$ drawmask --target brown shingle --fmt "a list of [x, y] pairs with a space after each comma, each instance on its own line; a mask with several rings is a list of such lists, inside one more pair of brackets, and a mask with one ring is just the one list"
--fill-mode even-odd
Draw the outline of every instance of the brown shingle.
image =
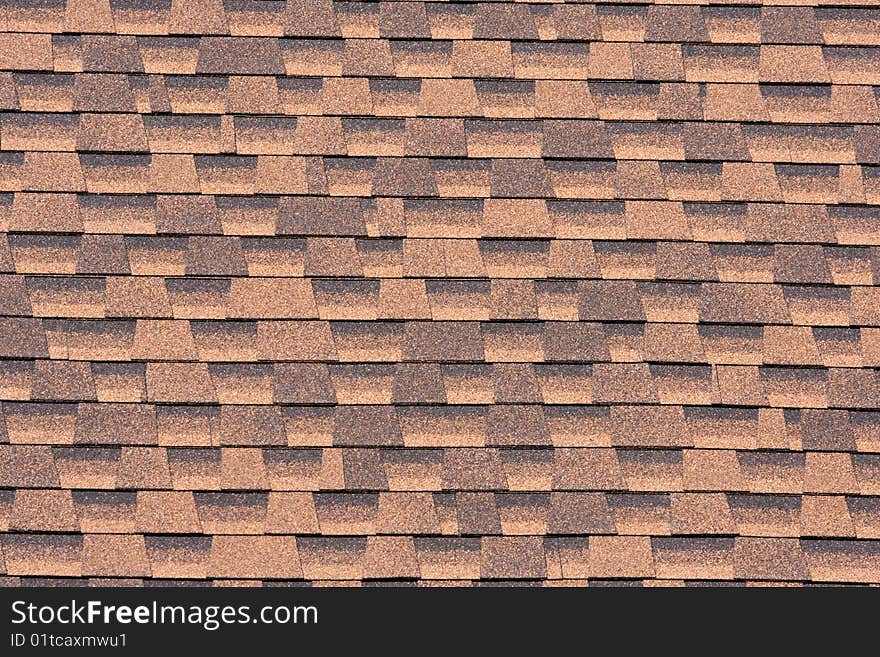
[[139, 531], [155, 533], [185, 533], [198, 532], [202, 530], [193, 495], [190, 491], [139, 491], [137, 495], [137, 527]]
[[302, 574], [309, 579], [333, 579], [337, 580], [354, 579], [360, 579], [363, 575], [364, 559], [367, 548], [367, 537], [296, 537], [296, 546], [302, 565]]
[[80, 120], [76, 148], [82, 151], [142, 151], [147, 150], [147, 142], [142, 122], [139, 116], [122, 114], [82, 114]]
[[819, 581], [839, 581], [870, 582], [876, 577], [877, 559], [877, 541], [847, 541], [825, 540], [810, 541], [804, 540], [802, 544], [812, 579]]
[[73, 76], [73, 100], [71, 109], [78, 111], [109, 112], [135, 110], [134, 97], [127, 76], [120, 74], [107, 74], [84, 73]]
[[151, 445], [157, 443], [156, 421], [153, 407], [124, 404], [105, 404], [80, 404], [74, 441], [78, 444], [118, 444]]
[[50, 230], [81, 231], [83, 227], [79, 212], [75, 195], [71, 194], [45, 194], [17, 193], [12, 204], [12, 216], [8, 219], [10, 230], [36, 230], [41, 232]]
[[635, 537], [596, 536], [590, 538], [590, 572], [593, 577], [653, 577], [655, 573], [655, 568], [650, 539], [646, 537]]
[[212, 541], [211, 537], [173, 536], [146, 536], [145, 543], [154, 576], [162, 577], [207, 577], [208, 565], [210, 558]]
[[221, 407], [220, 435], [219, 439], [223, 445], [283, 445], [287, 442], [284, 433], [280, 409], [263, 406], [239, 406], [225, 406]]
[[213, 577], [253, 578], [272, 577], [296, 578], [302, 576], [302, 571], [296, 541], [291, 537], [257, 536], [253, 537], [241, 536], [215, 536], [212, 541], [210, 561], [208, 568], [208, 576]]
[[[174, 488], [181, 489], [203, 489], [220, 488], [221, 455], [219, 450], [204, 449], [179, 448], [168, 451], [168, 466]], [[195, 413], [190, 412], [188, 418], [181, 413], [166, 414], [167, 419], [177, 421], [180, 427], [177, 431], [182, 434], [187, 428], [185, 424], [188, 419], [190, 424], [196, 424], [192, 421], [198, 419]], [[202, 444], [210, 444], [210, 434], [207, 443]]]
[[222, 37], [205, 37], [200, 40], [197, 72], [203, 73], [279, 74], [284, 72], [280, 51], [276, 40], [263, 38], [246, 39]]
[[2, 541], [7, 572], [14, 575], [80, 576], [83, 572], [83, 536], [67, 534], [7, 534]]
[[221, 113], [225, 110], [228, 87], [227, 79], [204, 76], [162, 78], [162, 86], [154, 90], [154, 95], [167, 95], [167, 103], [172, 111], [183, 113]]
[[334, 430], [334, 444], [347, 446], [370, 445], [402, 445], [402, 441], [398, 421], [393, 409], [379, 406], [366, 406], [362, 407], [338, 407], [335, 417]]
[[433, 496], [427, 493], [382, 493], [379, 497], [379, 504], [376, 521], [376, 528], [379, 533], [422, 534], [430, 534], [439, 532], [439, 526], [434, 507]]
[[3, 55], [0, 59], [0, 68], [14, 70], [40, 69], [45, 70], [51, 70], [53, 66], [52, 59], [52, 40], [50, 35], [43, 34], [5, 33], [0, 38], [0, 51]]
[[669, 495], [662, 493], [606, 493], [605, 497], [613, 519], [617, 534], [657, 534], [664, 535], [670, 533], [670, 512]]
[[339, 76], [342, 72], [342, 64], [341, 60], [343, 45], [339, 40], [313, 40], [305, 41], [294, 39], [285, 39], [280, 41], [281, 47], [281, 53], [286, 73], [291, 76], [302, 75], [324, 75]]
[[500, 489], [505, 488], [505, 478], [500, 468], [500, 463], [497, 450], [491, 449], [449, 448], [444, 451], [443, 487], [447, 489], [483, 490]]
[[374, 111], [378, 115], [411, 116], [417, 114], [421, 87], [421, 80], [391, 79], [370, 79], [368, 85]]
[[718, 493], [673, 493], [671, 497], [671, 529], [674, 534], [727, 534], [732, 533], [734, 525], [727, 497]]
[[364, 558], [363, 571], [364, 577], [396, 579], [419, 577], [419, 566], [412, 537], [372, 536], [367, 539], [366, 552]]
[[558, 490], [570, 490], [604, 488], [619, 489], [624, 488], [624, 482], [616, 452], [612, 449], [598, 448], [562, 448], [557, 450], [553, 468], [553, 489]]
[[264, 493], [208, 493], [196, 492], [194, 497], [200, 523], [206, 532], [213, 534], [262, 534], [265, 525], [266, 511], [268, 500], [268, 495]]
[[79, 531], [79, 521], [75, 511], [71, 492], [67, 490], [18, 490], [15, 495], [15, 499], [9, 521], [9, 529], [21, 531], [34, 531], [38, 532], [53, 531], [61, 532], [68, 531]]
[[206, 365], [192, 364], [150, 363], [147, 368], [146, 377], [148, 398], [157, 401], [206, 402], [215, 401], [216, 395]]
[[[545, 493], [510, 493], [495, 495], [501, 532], [505, 535], [519, 535], [542, 534], [547, 531], [548, 508], [549, 496]], [[494, 533], [498, 529], [493, 527], [493, 531], [484, 533]]]
[[186, 34], [223, 33], [227, 32], [227, 27], [223, 4], [214, 0], [200, 0], [190, 4], [172, 3], [168, 21], [169, 32]]
[[344, 38], [374, 38], [379, 36], [380, 6], [376, 3], [336, 2], [333, 7], [335, 11], [341, 33]]
[[274, 367], [274, 385], [273, 400], [278, 403], [322, 403], [336, 401], [335, 390], [330, 380], [327, 368], [324, 364], [288, 363], [277, 363]]
[[762, 495], [729, 495], [728, 499], [731, 512], [739, 533], [752, 536], [795, 536], [799, 535], [802, 516], [802, 501], [800, 497], [794, 496]]
[[482, 537], [481, 542], [481, 557], [480, 576], [486, 578], [506, 578], [510, 579], [533, 578], [543, 578], [547, 572], [543, 555], [543, 545], [540, 537]]
[[481, 569], [481, 541], [479, 537], [416, 537], [414, 544], [419, 562], [421, 576], [427, 579], [476, 579], [480, 577]]
[[736, 577], [776, 580], [793, 579], [807, 579], [806, 559], [797, 540], [784, 538], [757, 538], [739, 537], [735, 540], [734, 551], [734, 573]]
[[215, 234], [220, 232], [221, 228], [212, 197], [184, 196], [163, 196], [158, 197], [156, 204], [157, 219], [156, 224], [156, 231], [164, 233], [200, 233]]
[[[273, 489], [278, 490], [315, 490], [320, 488], [327, 480], [324, 460], [330, 461], [329, 452], [312, 449], [265, 449], [262, 457], [268, 477]], [[311, 418], [314, 422], [317, 418]]]
[[312, 495], [305, 493], [284, 493], [272, 492], [269, 496], [265, 522], [266, 533], [280, 533], [301, 532], [316, 533], [319, 528]]
[[631, 320], [644, 321], [644, 310], [640, 297], [634, 284], [626, 281], [580, 281], [579, 286], [579, 317], [583, 320], [605, 320], [612, 321]]
[[336, 391], [337, 400], [343, 404], [387, 404], [391, 402], [394, 372], [393, 366], [381, 364], [368, 364], [350, 365], [330, 365], [330, 376]]
[[[479, 408], [456, 408], [430, 407], [428, 408], [400, 408], [398, 412], [404, 444], [410, 446], [481, 446], [486, 444], [486, 412]], [[491, 397], [480, 399], [478, 393], [468, 396], [462, 395], [456, 399], [455, 389], [447, 384], [450, 396], [459, 401], [482, 401]]]
[[6, 430], [9, 442], [17, 443], [72, 444], [74, 435], [77, 412], [77, 405], [72, 403], [37, 403], [18, 402], [4, 404], [4, 413], [6, 421]]
[[164, 449], [158, 448], [134, 447], [122, 447], [117, 480], [119, 488], [170, 488], [171, 481], [166, 453]]
[[[73, 499], [82, 532], [92, 533], [131, 533], [137, 530], [136, 514], [138, 493], [128, 492], [102, 491], [73, 491]], [[153, 493], [141, 493], [148, 496]]]
[[877, 528], [878, 514], [878, 502], [877, 498], [846, 497], [847, 510], [851, 518], [856, 536], [860, 538], [877, 538], [878, 534]]
[[[440, 490], [443, 466], [443, 451], [438, 449], [429, 449], [407, 450], [386, 449], [381, 452], [380, 459], [386, 478], [387, 487], [391, 490]], [[441, 504], [442, 500], [435, 495], [434, 502], [439, 522], [444, 523], [449, 519], [449, 505]]]
[[513, 445], [530, 446], [549, 445], [550, 442], [542, 412], [538, 408], [522, 406], [509, 405], [505, 406], [500, 405], [493, 408], [487, 420], [488, 426], [487, 445]]
[[600, 534], [609, 533], [614, 530], [614, 523], [604, 495], [600, 493], [553, 493], [550, 498], [550, 513], [548, 523], [548, 532], [555, 534]]
[[[119, 461], [121, 456], [121, 448], [103, 448], [77, 447], [72, 449], [68, 448], [57, 448], [51, 454], [54, 458], [54, 466], [61, 486], [75, 488], [87, 488], [112, 489], [116, 487]], [[42, 453], [38, 452], [30, 456], [40, 457]]]
[[654, 551], [657, 576], [667, 578], [679, 577], [689, 579], [726, 580], [734, 577], [734, 559], [733, 555], [734, 539], [728, 538], [651, 538]]

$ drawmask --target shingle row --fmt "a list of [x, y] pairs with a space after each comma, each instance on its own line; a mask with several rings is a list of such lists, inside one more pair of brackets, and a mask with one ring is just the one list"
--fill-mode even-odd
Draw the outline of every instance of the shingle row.
[[655, 578], [711, 580], [750, 579], [771, 581], [874, 582], [880, 577], [880, 541], [745, 537], [710, 538], [623, 536], [557, 537], [529, 536], [436, 537], [383, 536], [351, 537], [255, 536], [176, 537], [135, 534], [53, 534], [35, 535], [5, 534], [1, 541], [6, 573], [13, 576], [122, 577], [311, 580], [409, 579], [470, 580], [629, 578]]
[[[197, 448], [0, 445], [0, 480], [4, 488], [73, 489], [110, 492], [167, 490], [236, 491], [243, 493], [274, 491], [331, 491], [348, 493], [379, 491], [463, 492], [467, 496], [490, 491], [553, 491], [625, 493], [727, 492], [784, 495], [809, 494], [863, 496], [849, 506], [867, 513], [876, 512], [870, 503], [880, 494], [880, 453], [766, 451], [722, 449], [646, 449], [557, 447], [553, 449], [489, 448], [402, 449], [396, 448], [293, 448], [205, 447]], [[664, 506], [663, 495], [645, 500], [634, 498], [648, 506]], [[787, 440], [784, 434], [765, 434], [765, 445]], [[197, 431], [194, 414], [182, 426], [189, 431]], [[454, 496], [434, 497], [435, 504], [454, 502]], [[754, 506], [773, 506], [774, 497], [761, 504], [760, 495]], [[12, 491], [5, 491], [6, 505], [13, 501]], [[747, 496], [739, 502], [749, 504]]]
[[249, 75], [334, 76], [466, 78], [672, 80], [699, 82], [728, 82], [880, 84], [877, 67], [880, 51], [876, 46], [831, 45], [733, 45], [661, 43], [512, 41], [508, 40], [404, 40], [357, 38], [339, 39], [308, 39], [253, 37], [200, 37], [76, 35], [36, 33], [0, 33], [0, 69], [12, 71]]
[[[7, 318], [0, 320], [0, 356], [7, 358], [46, 358], [75, 361], [95, 361], [92, 371], [118, 371], [117, 377], [143, 380], [144, 362], [128, 368], [119, 361], [187, 361], [242, 363], [244, 370], [272, 365], [272, 361], [323, 361], [400, 363], [404, 370], [407, 363], [444, 361], [472, 363], [537, 362], [582, 363], [627, 362], [855, 367], [880, 366], [880, 328], [737, 325], [698, 325], [687, 322], [602, 322], [486, 323], [440, 322], [433, 332], [430, 324], [414, 324], [407, 328], [381, 322], [198, 321], [194, 320], [51, 320]], [[3, 364], [10, 372], [54, 365], [22, 362]], [[475, 368], [478, 378], [493, 377], [493, 365]], [[127, 393], [124, 400], [141, 399], [139, 394]], [[433, 339], [435, 345], [425, 352], [420, 351]]]
[[[591, 120], [536, 120], [351, 118], [315, 116], [239, 116], [37, 113], [14, 112], [0, 116], [0, 145], [13, 165], [24, 154], [82, 152], [78, 159], [83, 168], [121, 167], [150, 167], [149, 154], [234, 154], [251, 157], [197, 157], [196, 169], [232, 169], [235, 173], [253, 176], [258, 161], [253, 155], [297, 155], [352, 156], [357, 159], [330, 162], [348, 171], [410, 165], [431, 170], [432, 164], [421, 157], [519, 158], [651, 160], [833, 164], [877, 164], [880, 127], [872, 125], [786, 125], [719, 122], [634, 122]], [[537, 163], [513, 161], [510, 165], [533, 166]], [[491, 163], [481, 161], [473, 164], [477, 168]], [[420, 158], [400, 161], [401, 156]]]
[[[734, 377], [746, 368], [730, 368], [724, 386], [733, 398], [730, 403], [775, 405], [771, 407], [712, 407], [692, 392], [693, 407], [677, 405], [669, 390], [693, 388], [699, 383], [682, 377], [665, 381], [660, 389], [669, 399], [658, 399], [657, 388], [650, 397], [644, 385], [628, 398], [629, 403], [604, 404], [589, 388], [557, 391], [557, 399], [569, 404], [487, 404], [486, 393], [463, 376], [456, 381], [461, 397], [475, 399], [468, 405], [437, 405], [420, 399], [418, 405], [376, 405], [381, 392], [357, 405], [307, 406], [303, 398], [309, 395], [327, 400], [335, 391], [303, 391], [310, 382], [285, 381], [276, 394], [298, 405], [218, 404], [204, 397], [204, 386], [188, 395], [167, 388], [189, 382], [173, 380], [164, 388], [157, 386], [153, 395], [167, 397], [163, 404], [2, 402], [4, 440], [13, 444], [120, 445], [159, 445], [247, 447], [333, 446], [384, 447], [468, 447], [481, 446], [542, 447], [613, 445], [644, 448], [701, 446], [750, 449], [771, 447], [837, 450], [878, 450], [877, 378], [837, 376], [827, 383], [832, 393], [846, 393], [843, 404], [863, 407], [863, 411], [827, 410], [826, 381], [804, 381], [788, 371], [773, 377]], [[497, 462], [483, 459], [489, 481], [500, 475]], [[571, 384], [575, 376], [557, 376], [550, 383]], [[257, 389], [248, 401], [255, 402], [264, 391]], [[625, 378], [614, 382], [618, 389], [630, 382]], [[761, 389], [742, 391], [744, 387], [758, 385]], [[689, 395], [678, 393], [678, 402]], [[167, 404], [171, 401], [190, 405]]]
[[[633, 240], [674, 240], [708, 242], [777, 242], [880, 245], [879, 208], [863, 205], [821, 205], [814, 203], [719, 202], [705, 201], [442, 198], [272, 197], [204, 196], [195, 194], [139, 195], [0, 192], [0, 230], [35, 233], [72, 233], [206, 235], [450, 238]], [[779, 197], [778, 189], [767, 189], [747, 175], [773, 165], [744, 165], [731, 174], [732, 197]], [[268, 259], [285, 273], [299, 271], [285, 263], [303, 253], [302, 241], [273, 240], [247, 242], [253, 248], [275, 252]], [[811, 177], [801, 178], [802, 202], [822, 191], [821, 181]], [[139, 188], [141, 184], [130, 179], [136, 170], [120, 170], [117, 187]], [[595, 197], [614, 194], [615, 175], [611, 172], [606, 189], [597, 188]], [[846, 188], [852, 177], [842, 169], [840, 200], [851, 198]], [[361, 262], [353, 240], [349, 240], [351, 262]], [[876, 176], [865, 181], [874, 182], [880, 200], [880, 167]], [[454, 191], [482, 195], [481, 190], [465, 186]], [[341, 245], [346, 241], [316, 240], [312, 244]], [[838, 179], [828, 178], [825, 187], [837, 186]], [[435, 264], [411, 272], [436, 271]], [[632, 176], [632, 190], [636, 190], [637, 177]], [[158, 161], [151, 172], [162, 171]]]
[[[448, 330], [469, 346], [460, 353], [483, 354], [479, 320], [544, 320], [756, 324], [861, 327], [880, 327], [880, 292], [876, 287], [724, 282], [663, 282], [623, 280], [564, 280], [426, 281], [422, 279], [318, 280], [299, 278], [170, 278], [131, 276], [28, 276], [0, 274], [0, 313], [19, 318], [114, 318], [236, 320], [436, 320], [424, 322], [335, 325], [332, 334], [344, 344], [371, 343], [394, 354], [385, 360], [397, 360], [425, 348], [427, 353], [442, 353], [445, 348], [434, 349], [418, 335], [438, 337], [437, 331]], [[336, 351], [327, 322], [290, 321], [266, 324], [260, 332], [254, 324], [228, 327], [231, 333], [257, 334], [262, 349], [271, 349], [275, 333], [307, 332], [317, 335], [314, 351], [334, 359]], [[543, 329], [537, 324], [486, 326], [486, 333], [522, 343], [518, 350], [543, 351]], [[39, 356], [46, 346], [23, 349], [22, 356]], [[43, 337], [33, 334], [33, 344], [44, 343]]]
[[[569, 224], [557, 232], [526, 227], [514, 217], [506, 219], [512, 224], [484, 234], [490, 237], [603, 237], [620, 235], [618, 224], [625, 221], [621, 215], [635, 215], [628, 221], [661, 221], [671, 225], [664, 231], [654, 224], [652, 233], [627, 235], [636, 239], [690, 239], [684, 224], [703, 223], [690, 229], [725, 233], [712, 219], [720, 215], [739, 232], [761, 230], [759, 241], [793, 240], [775, 237], [780, 216], [804, 215], [808, 222], [821, 214], [827, 238], [792, 241], [859, 241], [860, 237], [833, 237], [832, 229], [844, 219], [873, 218], [880, 200], [880, 166], [743, 162], [693, 162], [642, 160], [524, 159], [331, 158], [283, 156], [197, 156], [182, 154], [89, 154], [12, 151], [0, 155], [0, 197], [0, 221], [13, 230], [35, 230], [46, 225], [67, 233], [81, 231], [84, 222], [109, 226], [102, 232], [220, 233], [222, 223], [234, 234], [275, 234], [301, 234], [366, 234], [363, 214], [370, 214], [371, 234], [429, 237], [480, 237], [471, 226], [483, 220], [500, 224], [499, 214], [534, 214], [534, 221]], [[337, 198], [315, 197], [279, 200], [278, 194], [329, 194]], [[861, 204], [835, 209], [796, 207], [811, 204]], [[785, 203], [790, 207], [745, 207], [745, 203]], [[418, 235], [403, 225], [421, 224]], [[572, 202], [544, 204], [548, 197]], [[614, 199], [633, 201], [627, 204], [596, 201]], [[304, 210], [321, 218], [296, 216]], [[465, 225], [454, 233], [448, 224]], [[91, 195], [75, 197], [73, 192], [87, 192]], [[755, 227], [756, 214], [763, 222]]]
[[792, 495], [737, 493], [475, 492], [442, 493], [418, 492], [343, 493], [160, 491], [74, 491], [63, 489], [20, 489], [0, 492], [0, 529], [15, 532], [56, 532], [239, 535], [305, 534], [336, 535], [594, 535], [720, 535], [880, 539], [880, 496]]
[[876, 123], [880, 118], [877, 102], [877, 87], [864, 85], [721, 83], [633, 81], [468, 80], [368, 78], [321, 78], [209, 75], [175, 76], [105, 73], [0, 73], [0, 109], [30, 112], [120, 112], [192, 114], [275, 115], [335, 115], [411, 117], [560, 118], [598, 118], [606, 120], [690, 120], [792, 123]]
[[[782, 406], [835, 407], [870, 408], [880, 394], [874, 370], [852, 367], [862, 365], [858, 344], [840, 344], [833, 331], [822, 341], [813, 342], [808, 331], [781, 331], [768, 334], [766, 343], [777, 352], [766, 350], [762, 358], [777, 365], [652, 364], [633, 362], [605, 363], [611, 355], [637, 355], [610, 353], [602, 336], [548, 331], [544, 358], [549, 361], [576, 358], [582, 362], [466, 364], [408, 363], [388, 364], [352, 363], [172, 363], [71, 362], [62, 360], [8, 361], [0, 364], [0, 400], [255, 404], [481, 404], [504, 403], [546, 404], [593, 403], [733, 404]], [[688, 351], [687, 334], [661, 330], [654, 333], [656, 352], [671, 359], [674, 350]], [[815, 343], [821, 344], [827, 360], [850, 367], [804, 367], [822, 362]], [[743, 362], [743, 354], [719, 353], [716, 359]], [[681, 343], [657, 350], [656, 341], [664, 337]], [[511, 351], [505, 355], [535, 356]], [[614, 335], [607, 335], [607, 344], [613, 344]], [[523, 411], [528, 415], [541, 415], [539, 411]], [[759, 337], [757, 359], [761, 360]], [[135, 408], [126, 412], [140, 414]]]
[[835, 2], [813, 2], [814, 6], [699, 6], [699, 2], [670, 5], [646, 3], [637, 5], [613, 4], [609, 0], [566, 4], [483, 2], [462, 3], [409, 1], [355, 2], [325, 0], [297, 0], [259, 4], [205, 0], [146, 3], [122, 0], [97, 5], [76, 1], [49, 4], [26, 0], [5, 7], [0, 15], [0, 28], [4, 31], [30, 31], [91, 33], [262, 36], [289, 36], [371, 38], [498, 39], [545, 40], [719, 42], [821, 44], [825, 43], [880, 44], [880, 22], [874, 13], [851, 2], [852, 7], [821, 7]]
[[[504, 297], [506, 306], [513, 289], [545, 297], [554, 286], [536, 285], [534, 281], [513, 283], [506, 279], [611, 279], [833, 284], [838, 285], [872, 285], [880, 283], [880, 247], [791, 244], [745, 244], [663, 241], [541, 239], [333, 238], [120, 235], [116, 234], [55, 235], [43, 233], [0, 234], [0, 273], [37, 274], [86, 274], [152, 276], [238, 276], [287, 278], [336, 276], [375, 279], [425, 278], [424, 288], [432, 315], [440, 317], [440, 306], [451, 305], [438, 298], [454, 295], [465, 317], [516, 316], [515, 309], [499, 312], [497, 301]], [[367, 299], [382, 294], [379, 280], [313, 280], [311, 284], [322, 318], [332, 313], [327, 294], [367, 295], [357, 306], [377, 304]], [[546, 310], [525, 314], [549, 319]], [[468, 283], [461, 279], [480, 279]]]
[[[241, 586], [272, 588], [294, 588], [298, 587], [315, 588], [344, 586], [358, 588], [417, 588], [448, 587], [481, 588], [485, 587], [534, 588], [586, 587], [593, 588], [652, 588], [656, 587], [699, 588], [743, 588], [768, 587], [772, 580], [758, 579], [716, 580], [699, 579], [627, 578], [494, 579], [485, 580], [455, 579], [407, 579], [382, 578], [337, 580], [329, 579], [295, 580], [285, 579], [161, 578], [119, 577], [78, 577], [24, 576], [2, 575], [0, 579], [0, 586], [23, 587], [59, 587], [68, 586], [91, 587], [135, 586], [149, 588], [179, 587], [184, 588], [203, 588]], [[778, 583], [788, 588], [824, 588], [830, 586], [856, 588], [872, 588], [878, 585], [870, 582], [822, 582], [787, 580]]]
[[[454, 364], [414, 363], [403, 364], [237, 363], [96, 363], [40, 360], [3, 362], [0, 366], [0, 400], [137, 402], [221, 404], [332, 404], [353, 405], [396, 404], [538, 404], [536, 408], [513, 408], [449, 410], [472, 417], [492, 433], [517, 435], [516, 421], [539, 428], [545, 422], [540, 404], [677, 404], [696, 405], [725, 404], [815, 408], [834, 407], [870, 409], [880, 405], [880, 382], [874, 369], [848, 367], [806, 367], [799, 360], [796, 366], [722, 365], [623, 363]], [[234, 408], [224, 409], [224, 415], [246, 417], [250, 412], [266, 423], [267, 440], [274, 443], [279, 431], [268, 429], [282, 424], [283, 409]], [[609, 352], [595, 349], [603, 344], [581, 333], [583, 352], [577, 354], [580, 360], [609, 359]], [[4, 412], [26, 417], [52, 412], [49, 406], [7, 403]], [[563, 347], [555, 355], [571, 356], [573, 337], [557, 334], [548, 338], [548, 347]], [[156, 411], [150, 406], [110, 409], [145, 420]], [[395, 420], [395, 409], [372, 406], [359, 414]], [[80, 412], [97, 414], [95, 422], [104, 420], [102, 408], [85, 405]], [[791, 358], [801, 346], [780, 344], [783, 357]], [[62, 414], [76, 413], [75, 405], [57, 410]], [[517, 353], [511, 349], [506, 356], [534, 356], [526, 351]], [[589, 409], [588, 416], [600, 411], [607, 414], [607, 409]], [[350, 411], [340, 408], [335, 414], [345, 417]]]

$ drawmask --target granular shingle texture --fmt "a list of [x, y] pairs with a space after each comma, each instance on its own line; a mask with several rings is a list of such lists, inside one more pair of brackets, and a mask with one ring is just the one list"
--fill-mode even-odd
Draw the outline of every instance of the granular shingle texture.
[[880, 9], [875, 0], [608, 2], [443, 2], [18, 0], [0, 5], [0, 573], [3, 584], [446, 584], [642, 585], [880, 583]]

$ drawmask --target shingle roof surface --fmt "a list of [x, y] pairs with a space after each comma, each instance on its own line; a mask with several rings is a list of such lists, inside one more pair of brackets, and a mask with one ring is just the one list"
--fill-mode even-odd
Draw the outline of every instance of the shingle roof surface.
[[0, 5], [0, 579], [9, 585], [400, 584], [686, 585], [880, 583], [880, 9], [875, 0], [552, 2], [14, 0]]

